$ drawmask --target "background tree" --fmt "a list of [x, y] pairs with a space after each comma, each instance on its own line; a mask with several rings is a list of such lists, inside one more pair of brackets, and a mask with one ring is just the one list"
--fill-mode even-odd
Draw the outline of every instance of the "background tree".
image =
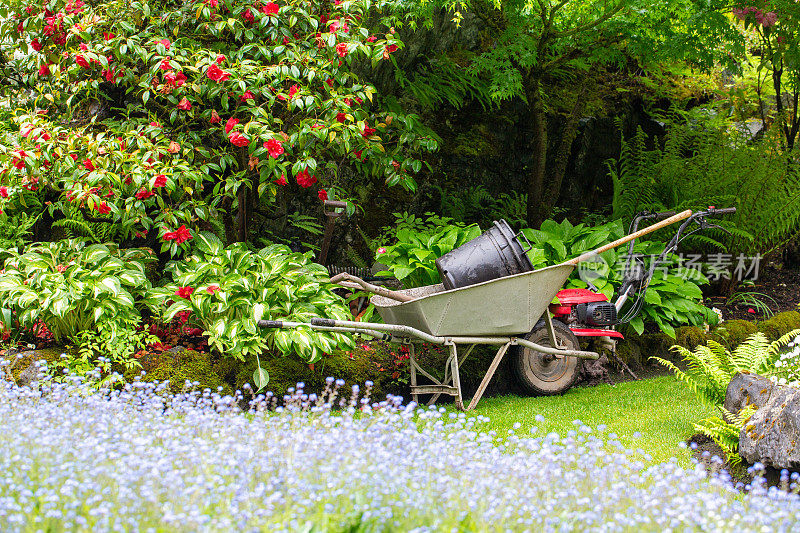
[[[654, 59], [691, 60], [700, 66], [710, 66], [720, 55], [722, 44], [731, 43], [737, 47], [736, 35], [720, 10], [721, 2], [696, 2], [692, 0], [660, 0], [646, 2], [637, 0], [534, 0], [474, 0], [454, 2], [423, 3], [422, 20], [428, 20], [433, 9], [443, 6], [456, 10], [456, 19], [461, 18], [461, 9], [467, 9], [479, 19], [486, 29], [487, 42], [483, 49], [474, 55], [472, 67], [490, 77], [492, 101], [497, 102], [519, 97], [527, 103], [533, 134], [531, 146], [532, 159], [527, 178], [527, 223], [536, 228], [550, 215], [557, 200], [580, 119], [593, 99], [597, 80], [596, 71], [602, 69], [627, 70], [631, 62], [641, 64]], [[557, 113], [563, 120], [547, 119]]]

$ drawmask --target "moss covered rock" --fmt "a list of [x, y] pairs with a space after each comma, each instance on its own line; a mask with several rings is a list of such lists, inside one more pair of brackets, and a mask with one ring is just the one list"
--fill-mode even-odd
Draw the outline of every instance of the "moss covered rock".
[[139, 360], [143, 368], [127, 372], [124, 377], [130, 381], [144, 372], [144, 375], [138, 378], [145, 381], [162, 381], [169, 380], [172, 392], [179, 392], [184, 388], [187, 381], [198, 384], [195, 388], [203, 389], [208, 388], [216, 392], [220, 386], [223, 394], [230, 394], [233, 390], [216, 372], [210, 355], [190, 350], [184, 350], [176, 353], [166, 352], [156, 355], [147, 355]]
[[[261, 358], [261, 367], [269, 373], [269, 382], [265, 389], [280, 398], [299, 382], [304, 383], [304, 390], [308, 393], [320, 393], [326, 388], [326, 377], [346, 380], [342, 390], [344, 395], [349, 395], [353, 385], [358, 385], [362, 392], [367, 381], [373, 382], [373, 388], [370, 397], [376, 401], [384, 399], [387, 393], [387, 375], [379, 370], [379, 367], [364, 350], [349, 352], [340, 352], [325, 357], [311, 365], [293, 357], [284, 357], [267, 355]], [[241, 390], [245, 383], [253, 384], [253, 375], [256, 369], [256, 362], [255, 359], [237, 364], [233, 384], [236, 388]]]
[[758, 331], [762, 332], [772, 341], [776, 340], [790, 331], [800, 328], [800, 314], [796, 311], [787, 311], [775, 315], [769, 319], [758, 323], [757, 325]]
[[754, 322], [742, 320], [729, 320], [724, 322], [711, 333], [710, 338], [726, 346], [727, 348], [732, 349], [750, 336], [758, 331], [756, 323]]
[[34, 363], [43, 360], [50, 366], [60, 360], [62, 354], [65, 353], [65, 349], [60, 347], [54, 347], [42, 349], [22, 351], [10, 356], [11, 364], [10, 368], [12, 377], [15, 382], [19, 384], [24, 384], [31, 381], [30, 377], [35, 377], [38, 372], [34, 367]]

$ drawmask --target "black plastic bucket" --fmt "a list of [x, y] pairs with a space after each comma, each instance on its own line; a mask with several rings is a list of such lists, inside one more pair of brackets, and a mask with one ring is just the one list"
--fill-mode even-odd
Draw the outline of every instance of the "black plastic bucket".
[[533, 266], [517, 236], [505, 220], [494, 221], [492, 227], [477, 237], [437, 259], [435, 262], [444, 286], [448, 290], [467, 286], [503, 277], [533, 270]]

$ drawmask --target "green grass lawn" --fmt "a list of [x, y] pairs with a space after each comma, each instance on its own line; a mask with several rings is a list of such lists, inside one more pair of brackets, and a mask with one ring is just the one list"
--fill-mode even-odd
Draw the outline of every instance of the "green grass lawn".
[[[528, 434], [531, 427], [539, 427], [538, 435], [555, 432], [563, 436], [571, 429], [577, 429], [572, 421], [579, 420], [593, 428], [604, 423], [606, 433], [616, 433], [623, 444], [630, 449], [640, 448], [652, 456], [652, 463], [662, 462], [676, 456], [680, 464], [687, 467], [690, 463], [690, 450], [680, 448], [679, 444], [695, 433], [692, 423], [716, 413], [713, 407], [703, 405], [686, 386], [670, 375], [643, 380], [591, 387], [574, 387], [561, 396], [537, 397], [507, 396], [481, 399], [476, 410], [466, 414], [470, 416], [484, 415], [491, 419], [491, 427], [502, 437], [516, 422], [522, 425], [515, 431], [519, 435]], [[545, 419], [542, 423], [535, 420], [536, 415], [543, 415]]]

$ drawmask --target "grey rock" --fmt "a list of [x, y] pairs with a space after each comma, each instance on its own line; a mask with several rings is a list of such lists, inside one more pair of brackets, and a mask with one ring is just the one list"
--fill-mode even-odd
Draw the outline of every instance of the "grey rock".
[[749, 404], [755, 405], [759, 408], [745, 424], [740, 433], [739, 453], [743, 459], [750, 463], [759, 463], [779, 469], [800, 470], [800, 389], [773, 384], [769, 379], [753, 374], [742, 374], [735, 376], [728, 388], [725, 403], [727, 410], [735, 412]]
[[29, 364], [20, 374], [17, 383], [20, 387], [30, 386], [33, 382], [38, 381], [39, 366], [37, 362]]
[[735, 414], [748, 405], [753, 405], [760, 409], [773, 395], [773, 388], [777, 386], [772, 383], [769, 379], [759, 375], [750, 373], [738, 373], [731, 380], [727, 388], [725, 399], [723, 406], [728, 411]]
[[177, 345], [167, 350], [167, 353], [174, 354], [179, 354], [187, 349], [183, 346], [181, 345]]

